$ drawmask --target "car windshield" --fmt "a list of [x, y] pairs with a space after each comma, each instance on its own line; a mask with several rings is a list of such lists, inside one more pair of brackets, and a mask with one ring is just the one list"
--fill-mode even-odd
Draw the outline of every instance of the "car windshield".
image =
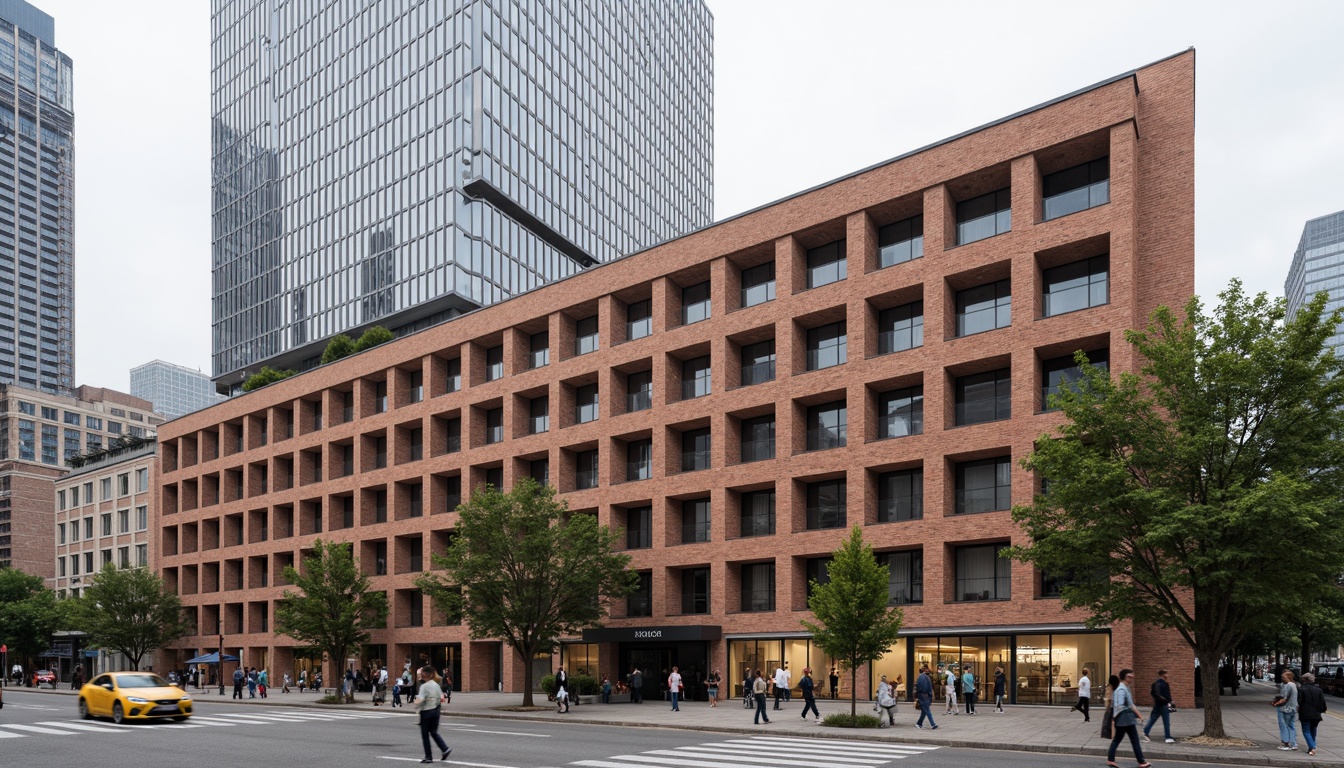
[[135, 674], [133, 675], [122, 675], [117, 677], [117, 683], [119, 688], [143, 688], [168, 687], [169, 685], [165, 680], [157, 675], [151, 674]]

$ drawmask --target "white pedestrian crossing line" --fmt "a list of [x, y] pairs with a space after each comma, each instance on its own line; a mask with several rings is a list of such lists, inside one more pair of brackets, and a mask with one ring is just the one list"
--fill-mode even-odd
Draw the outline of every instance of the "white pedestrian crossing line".
[[349, 722], [355, 720], [380, 719], [400, 716], [394, 713], [372, 713], [341, 711], [288, 711], [267, 709], [244, 712], [213, 712], [209, 715], [196, 715], [183, 722], [150, 721], [118, 724], [99, 720], [42, 721], [31, 724], [0, 723], [0, 739], [24, 738], [37, 735], [56, 736], [90, 735], [94, 733], [117, 734], [139, 731], [198, 729], [212, 727], [261, 726], [274, 724], [294, 725]]
[[680, 746], [675, 748], [651, 750], [636, 754], [623, 754], [601, 759], [575, 761], [569, 765], [587, 768], [729, 768], [741, 768], [744, 762], [754, 763], [766, 760], [770, 765], [785, 768], [873, 768], [938, 749], [934, 746], [857, 741], [779, 737], [751, 737]]

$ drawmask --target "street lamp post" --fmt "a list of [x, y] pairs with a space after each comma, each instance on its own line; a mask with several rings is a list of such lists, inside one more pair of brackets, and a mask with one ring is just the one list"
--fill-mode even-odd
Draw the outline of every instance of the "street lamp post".
[[219, 640], [217, 662], [217, 675], [219, 683], [219, 688], [218, 695], [223, 696], [225, 691], [224, 679], [222, 673], [222, 659], [224, 654], [223, 637], [222, 632], [219, 636]]

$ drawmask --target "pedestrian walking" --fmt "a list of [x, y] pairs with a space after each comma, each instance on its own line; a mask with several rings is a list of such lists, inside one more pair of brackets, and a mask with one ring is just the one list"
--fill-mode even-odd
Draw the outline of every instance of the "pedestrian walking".
[[996, 713], [1004, 713], [1003, 705], [1006, 697], [1006, 676], [1002, 667], [1000, 666], [996, 668], [994, 680], [994, 690]]
[[612, 691], [612, 684], [609, 676], [604, 675], [601, 684], [601, 690], [602, 702], [605, 704], [609, 704]]
[[761, 670], [757, 669], [755, 672], [755, 678], [752, 683], [752, 691], [756, 704], [754, 724], [759, 724], [763, 721], [767, 724], [771, 722], [766, 712], [766, 694], [769, 688], [769, 684], [764, 677]]
[[959, 685], [954, 668], [950, 665], [945, 668], [940, 665], [939, 674], [940, 682], [943, 686], [946, 703], [945, 714], [960, 715], [960, 709], [957, 699], [957, 689]]
[[671, 705], [671, 711], [679, 712], [678, 702], [683, 686], [682, 677], [677, 666], [673, 666], [667, 680]]
[[628, 683], [631, 690], [632, 703], [641, 704], [642, 700], [643, 674], [637, 666], [632, 668], [631, 672], [628, 677]]
[[401, 696], [402, 690], [402, 678], [398, 677], [393, 683], [392, 692], [393, 696], [391, 706], [394, 708], [402, 706]]
[[257, 674], [257, 687], [260, 698], [267, 698], [267, 694], [269, 679], [267, 670], [263, 669]]
[[291, 677], [289, 673], [285, 673], [283, 676], [282, 685], [282, 693], [287, 695], [290, 691]]
[[1299, 691], [1299, 702], [1298, 715], [1309, 756], [1315, 756], [1317, 744], [1317, 729], [1327, 708], [1323, 691], [1316, 683], [1316, 676], [1311, 673], [1307, 673], [1302, 676], [1302, 685]]
[[298, 679], [298, 686], [301, 694], [304, 693], [307, 686], [307, 670], [301, 670]]
[[1132, 696], [1131, 687], [1133, 683], [1133, 671], [1129, 669], [1122, 669], [1118, 676], [1120, 681], [1112, 700], [1113, 722], [1113, 735], [1108, 754], [1107, 765], [1115, 768], [1119, 767], [1115, 761], [1117, 748], [1125, 736], [1129, 738], [1134, 754], [1140, 768], [1149, 768], [1149, 764], [1144, 758], [1139, 739], [1137, 725], [1142, 716]]
[[1149, 733], [1160, 716], [1163, 726], [1165, 743], [1174, 744], [1175, 742], [1171, 734], [1169, 708], [1172, 700], [1169, 684], [1166, 678], [1167, 673], [1166, 669], [1159, 669], [1158, 678], [1153, 682], [1150, 691], [1154, 704], [1153, 709], [1143, 731], [1143, 738], [1145, 742], [1151, 741]]
[[916, 724], [917, 729], [923, 729], [926, 717], [932, 730], [938, 728], [932, 715], [932, 702], [934, 698], [934, 684], [929, 673], [929, 669], [926, 665], [921, 667], [920, 674], [916, 682], [916, 703], [921, 712]]
[[788, 662], [783, 662], [781, 666], [776, 669], [773, 679], [774, 687], [774, 710], [781, 710], [780, 704], [785, 692], [790, 688], [789, 674], [787, 670]]
[[968, 715], [975, 715], [976, 689], [976, 681], [972, 667], [968, 665], [964, 669], [961, 679], [961, 691]]
[[833, 666], [830, 670], [828, 682], [830, 690], [830, 696], [833, 700], [838, 698], [840, 678], [837, 671], [837, 668]]
[[895, 715], [897, 707], [897, 701], [894, 688], [888, 681], [886, 675], [881, 675], [876, 697], [876, 705], [879, 709], [879, 727], [895, 726]]
[[1090, 722], [1090, 686], [1089, 669], [1085, 668], [1081, 672], [1081, 676], [1078, 685], [1077, 703], [1071, 707], [1071, 711], [1080, 711], [1084, 716], [1084, 722]]
[[242, 692], [245, 681], [246, 674], [242, 667], [238, 667], [233, 674], [233, 699], [243, 699]]
[[[451, 704], [451, 697], [454, 687], [454, 682], [450, 670], [444, 669], [441, 678], [441, 683], [444, 693], [444, 704]], [[579, 703], [577, 695], [574, 699], [574, 705], [578, 707]]]
[[255, 668], [248, 668], [246, 675], [246, 681], [249, 699], [256, 698], [257, 682], [257, 674]]
[[707, 691], [711, 708], [717, 707], [717, 700], [722, 677], [719, 670], [717, 668], [712, 671], [707, 679]]
[[809, 710], [812, 711], [815, 717], [815, 722], [819, 724], [822, 720], [816, 704], [814, 686], [814, 682], [811, 676], [812, 670], [808, 667], [803, 668], [803, 676], [800, 680], [800, 690], [805, 704], [802, 713], [802, 718], [806, 719], [808, 715]]
[[436, 674], [434, 668], [427, 665], [419, 670], [420, 687], [414, 709], [419, 713], [419, 725], [425, 757], [420, 763], [433, 763], [430, 743], [431, 737], [442, 752], [441, 761], [447, 761], [452, 750], [438, 733], [440, 718], [440, 706], [442, 699], [442, 689], [435, 680]]
[[1109, 677], [1107, 686], [1104, 691], [1104, 710], [1100, 735], [1107, 740], [1113, 737], [1113, 718], [1112, 704], [1114, 693], [1118, 688], [1120, 684], [1120, 680], [1117, 675], [1113, 674]]
[[568, 690], [569, 678], [563, 666], [559, 667], [555, 676], [556, 689], [555, 698], [557, 705], [557, 711], [560, 712], [562, 706], [564, 712], [568, 712], [570, 695]]
[[1277, 698], [1272, 702], [1276, 709], [1281, 741], [1281, 745], [1278, 749], [1285, 751], [1297, 751], [1296, 728], [1296, 722], [1299, 699], [1299, 694], [1294, 674], [1291, 670], [1284, 670], [1282, 674], [1282, 682]]

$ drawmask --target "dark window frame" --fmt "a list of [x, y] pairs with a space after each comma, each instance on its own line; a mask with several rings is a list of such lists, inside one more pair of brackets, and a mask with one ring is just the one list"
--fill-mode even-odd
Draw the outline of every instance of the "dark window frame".
[[1006, 187], [955, 203], [956, 245], [966, 245], [1011, 231], [1011, 187]]
[[1054, 317], [1109, 304], [1109, 253], [1078, 260], [1042, 271], [1042, 317]]
[[[1003, 511], [1011, 509], [1011, 459], [1008, 455], [984, 459], [959, 462], [954, 467], [954, 493], [955, 503], [954, 514], [959, 515], [979, 514]], [[977, 485], [971, 488], [969, 475], [972, 471], [981, 469], [992, 466], [994, 485]], [[991, 502], [986, 496], [986, 492], [993, 498]], [[986, 501], [993, 506], [985, 506]]]
[[807, 250], [805, 257], [807, 290], [817, 288], [847, 279], [846, 239], [841, 239], [819, 246]]
[[913, 216], [878, 228], [878, 269], [883, 269], [923, 257], [923, 214]]
[[1110, 203], [1109, 189], [1110, 171], [1109, 156], [1102, 157], [1042, 176], [1042, 221], [1048, 221]]
[[[836, 479], [811, 482], [806, 484], [806, 530], [823, 530], [845, 528], [847, 523], [847, 479]], [[828, 503], [824, 495], [834, 499], [833, 503]]]
[[746, 268], [741, 271], [741, 307], [746, 308], [776, 300], [776, 266], [774, 260], [766, 263]]
[[[1002, 368], [994, 370], [959, 376], [954, 380], [955, 426], [966, 426], [1010, 419], [1012, 387], [1011, 368]], [[992, 389], [993, 395], [985, 395]]]
[[710, 281], [706, 280], [683, 288], [681, 292], [681, 325], [690, 325], [710, 319], [712, 314], [711, 291]]
[[[822, 370], [847, 363], [847, 321], [842, 320], [807, 329], [806, 338], [806, 359], [808, 371]], [[834, 362], [823, 365], [833, 358]], [[832, 334], [826, 337], [824, 333]]]
[[[956, 326], [957, 337], [961, 338], [1011, 326], [1011, 280], [1007, 278], [957, 291], [955, 296]], [[985, 319], [991, 317], [992, 321], [986, 323]]]
[[922, 495], [924, 478], [922, 467], [880, 473], [877, 477], [877, 523], [905, 522], [923, 519], [923, 499]]
[[[954, 602], [1011, 601], [1011, 561], [999, 554], [1010, 545], [1006, 542], [956, 547], [954, 553]], [[973, 579], [965, 574], [970, 557], [978, 555], [982, 556], [987, 551], [992, 552], [994, 576], [980, 576]], [[976, 589], [989, 585], [991, 589]]]
[[808, 407], [806, 413], [806, 451], [828, 450], [845, 447], [847, 443], [847, 401], [842, 399]]

